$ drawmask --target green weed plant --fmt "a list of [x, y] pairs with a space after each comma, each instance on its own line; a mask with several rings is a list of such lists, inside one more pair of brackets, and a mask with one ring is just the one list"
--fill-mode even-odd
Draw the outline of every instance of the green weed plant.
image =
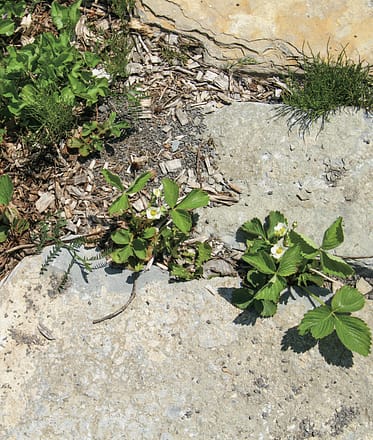
[[289, 287], [296, 286], [321, 305], [305, 314], [298, 328], [300, 335], [310, 334], [316, 339], [322, 339], [334, 332], [346, 348], [365, 356], [369, 355], [371, 344], [371, 332], [365, 322], [359, 318], [350, 315], [364, 307], [364, 297], [357, 289], [347, 286], [340, 288], [333, 297], [330, 303], [325, 303], [315, 291], [309, 289], [310, 285], [322, 286], [325, 280], [323, 274], [344, 278], [354, 275], [354, 270], [342, 259], [328, 252], [341, 244], [344, 239], [342, 218], [338, 217], [325, 232], [320, 246], [306, 236], [295, 231], [296, 224], [289, 228], [287, 219], [279, 211], [272, 211], [263, 224], [258, 218], [254, 218], [241, 226], [241, 231], [245, 234], [247, 248], [241, 259], [248, 267], [242, 287], [233, 292], [233, 304], [242, 309], [254, 309], [261, 317], [270, 317], [276, 313], [278, 305]]
[[283, 106], [278, 114], [288, 116], [288, 122], [291, 127], [298, 125], [303, 132], [309, 129], [312, 124], [320, 119], [322, 127], [330, 115], [343, 107], [351, 107], [373, 111], [373, 81], [370, 72], [371, 66], [363, 62], [352, 62], [347, 56], [344, 48], [335, 59], [330, 53], [324, 58], [319, 54], [303, 55], [298, 64], [301, 75], [297, 75], [290, 73], [290, 77], [287, 81], [287, 88], [283, 92]]
[[152, 191], [147, 208], [138, 213], [131, 202], [145, 187], [152, 177], [152, 172], [147, 172], [139, 176], [129, 188], [125, 189], [119, 177], [108, 170], [104, 169], [102, 173], [106, 181], [122, 193], [109, 208], [109, 214], [117, 219], [123, 226], [119, 227], [111, 235], [111, 241], [114, 249], [110, 252], [110, 256], [113, 262], [123, 265], [137, 272], [141, 271], [155, 260], [165, 262], [169, 268], [172, 275], [182, 279], [190, 279], [202, 275], [202, 264], [209, 259], [211, 252], [210, 246], [206, 243], [197, 243], [193, 249], [185, 245], [193, 226], [193, 217], [191, 211], [207, 205], [209, 201], [208, 195], [200, 189], [195, 189], [179, 200], [179, 188], [176, 182], [168, 178], [162, 179], [162, 187]]

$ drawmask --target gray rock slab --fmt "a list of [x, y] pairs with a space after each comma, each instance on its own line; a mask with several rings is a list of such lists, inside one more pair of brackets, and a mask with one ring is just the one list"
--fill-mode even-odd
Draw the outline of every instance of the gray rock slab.
[[[371, 439], [373, 417], [371, 406], [372, 374], [372, 357], [352, 356], [332, 341], [327, 345], [312, 346], [299, 340], [294, 329], [309, 306], [304, 300], [281, 309], [274, 319], [257, 319], [249, 313], [241, 313], [228, 302], [233, 288], [239, 286], [239, 279], [233, 277], [169, 284], [167, 275], [155, 268], [140, 278], [137, 297], [127, 311], [114, 319], [93, 326], [92, 320], [114, 310], [126, 301], [131, 289], [127, 272], [110, 273], [110, 269], [104, 265], [83, 277], [80, 270], [74, 269], [71, 282], [62, 293], [55, 290], [68, 261], [65, 254], [43, 275], [39, 274], [43, 256], [28, 257], [22, 261], [1, 288], [0, 299], [0, 438], [10, 440], [38, 439], [47, 440], [93, 439], [97, 440], [142, 439], [234, 439], [293, 440], [310, 438], [321, 439], [365, 440]], [[372, 302], [359, 315], [373, 327]]]
[[321, 131], [319, 124], [312, 127], [309, 133], [301, 133], [295, 128], [290, 132], [286, 119], [277, 115], [280, 106], [257, 103], [235, 103], [206, 116], [207, 134], [213, 140], [219, 158], [218, 162], [219, 170], [226, 178], [244, 189], [239, 202], [236, 206], [216, 208], [202, 211], [200, 227], [206, 233], [216, 234], [228, 244], [235, 245], [235, 235], [238, 228], [246, 221], [254, 217], [262, 219], [272, 210], [280, 210], [291, 222], [298, 221], [298, 231], [313, 238], [317, 243], [321, 243], [323, 231], [339, 216], [343, 216], [345, 229], [345, 241], [337, 252], [346, 256], [371, 256], [373, 247], [373, 203], [372, 192], [373, 170], [373, 119], [363, 111], [356, 112], [349, 108], [332, 116]]

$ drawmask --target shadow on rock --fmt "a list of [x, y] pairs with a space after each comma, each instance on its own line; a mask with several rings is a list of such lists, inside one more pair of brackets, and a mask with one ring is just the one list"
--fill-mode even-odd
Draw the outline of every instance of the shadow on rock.
[[353, 365], [353, 353], [345, 347], [340, 341], [334, 332], [330, 335], [318, 341], [308, 334], [303, 336], [300, 335], [296, 327], [293, 327], [288, 329], [284, 335], [281, 342], [281, 349], [284, 351], [291, 349], [297, 353], [303, 353], [318, 345], [319, 351], [327, 363], [336, 366], [347, 368], [351, 368]]

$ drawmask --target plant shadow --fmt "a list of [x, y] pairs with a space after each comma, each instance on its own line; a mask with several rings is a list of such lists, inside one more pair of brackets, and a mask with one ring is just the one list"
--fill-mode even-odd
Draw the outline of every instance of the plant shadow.
[[281, 350], [284, 351], [291, 349], [296, 353], [304, 353], [317, 345], [320, 353], [328, 364], [346, 368], [351, 368], [353, 365], [353, 353], [344, 346], [338, 338], [335, 332], [324, 338], [318, 341], [309, 334], [302, 336], [298, 332], [297, 327], [292, 327], [285, 332], [281, 342]]

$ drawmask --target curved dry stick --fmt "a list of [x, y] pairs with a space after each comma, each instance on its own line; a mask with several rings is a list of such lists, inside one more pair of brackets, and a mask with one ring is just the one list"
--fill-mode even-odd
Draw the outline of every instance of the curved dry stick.
[[113, 318], [125, 311], [135, 298], [136, 296], [136, 282], [139, 277], [141, 272], [134, 272], [133, 277], [133, 283], [131, 293], [129, 298], [125, 304], [115, 311], [103, 317], [93, 320], [93, 324], [96, 324]]

